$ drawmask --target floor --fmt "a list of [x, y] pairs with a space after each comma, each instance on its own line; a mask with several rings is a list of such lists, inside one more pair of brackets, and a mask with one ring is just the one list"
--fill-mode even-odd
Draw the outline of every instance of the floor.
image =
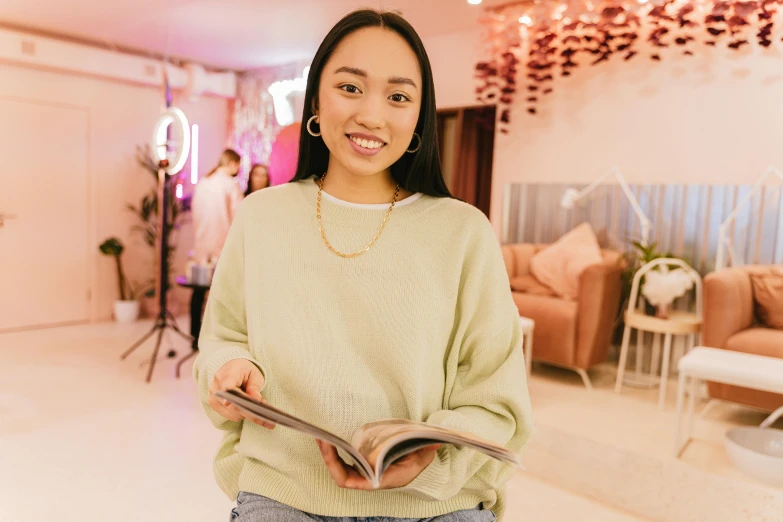
[[[160, 358], [152, 384], [144, 382], [151, 345], [147, 344], [122, 363], [118, 355], [150, 328], [150, 323], [142, 322], [132, 325], [100, 324], [0, 335], [0, 522], [68, 522], [88, 519], [120, 521], [224, 521], [231, 506], [212, 481], [211, 460], [220, 435], [205, 419], [197, 402], [187, 364], [183, 380], [174, 379], [174, 359]], [[597, 390], [584, 391], [576, 374], [535, 364], [530, 387], [537, 422], [546, 423], [594, 437], [655, 452], [667, 452], [671, 443], [670, 411], [656, 413], [654, 390], [630, 390], [619, 397], [610, 391], [612, 368], [600, 368], [592, 373]], [[629, 522], [642, 520], [519, 471], [509, 485], [511, 503], [506, 521], [572, 521]], [[731, 472], [710, 445], [719, 440], [724, 426], [736, 422], [756, 423], [761, 416], [721, 405], [710, 413], [711, 420], [696, 425], [701, 442], [691, 445], [683, 457], [721, 472]], [[189, 347], [171, 338], [181, 356]]]
[[[149, 321], [131, 325], [99, 324], [0, 335], [0, 522], [65, 522], [91, 520], [175, 522], [224, 521], [232, 505], [212, 482], [212, 457], [220, 435], [207, 421], [196, 399], [187, 363], [182, 380], [174, 379], [175, 359], [160, 358], [151, 385], [144, 382], [151, 345], [145, 345], [121, 363], [119, 355], [151, 327]], [[506, 520], [631, 522], [643, 520], [519, 472], [509, 484], [511, 504]], [[172, 346], [183, 356], [189, 348], [171, 337]]]
[[[646, 389], [624, 386], [620, 395], [614, 393], [616, 366], [608, 362], [590, 370], [594, 390], [587, 390], [577, 374], [568, 370], [534, 363], [530, 387], [536, 421], [547, 426], [623, 449], [653, 457], [670, 458], [673, 454], [676, 413], [677, 380], [673, 377], [668, 384], [665, 409], [658, 409], [658, 389]], [[723, 448], [723, 440], [726, 430], [736, 426], [757, 426], [770, 414], [727, 402], [713, 401], [705, 412], [708, 400], [697, 401], [693, 438], [680, 455], [681, 460], [701, 470], [763, 487], [767, 486], [740, 472], [729, 460]], [[772, 426], [783, 429], [783, 418]]]

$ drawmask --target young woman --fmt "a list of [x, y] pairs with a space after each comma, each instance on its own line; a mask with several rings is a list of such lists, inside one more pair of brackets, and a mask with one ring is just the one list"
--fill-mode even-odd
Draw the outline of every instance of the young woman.
[[[194, 242], [195, 260], [200, 263], [219, 258], [242, 196], [241, 191], [235, 179], [239, 171], [241, 157], [234, 150], [226, 149], [221, 155], [218, 164], [195, 187], [191, 206], [194, 232]], [[206, 292], [204, 287], [193, 288], [190, 306], [190, 332], [193, 339], [193, 348], [197, 349]]]
[[254, 164], [251, 168], [248, 178], [247, 186], [244, 195], [246, 197], [256, 191], [269, 187], [270, 183], [267, 166], [260, 164]]
[[201, 337], [201, 352], [194, 369], [202, 403], [214, 425], [226, 432], [213, 468], [221, 489], [238, 503], [231, 516], [237, 522], [330, 520], [334, 517], [362, 517], [368, 520], [492, 521], [504, 508], [504, 486], [514, 470], [478, 452], [449, 446], [424, 448], [387, 470], [380, 490], [375, 490], [328, 445], [289, 429], [257, 424], [214, 396], [215, 392], [235, 387], [348, 439], [363, 424], [385, 418], [405, 418], [472, 432], [519, 451], [531, 435], [531, 421], [520, 326], [498, 242], [488, 221], [478, 209], [451, 198], [443, 180], [437, 152], [435, 99], [431, 68], [420, 39], [410, 25], [396, 14], [364, 10], [350, 13], [329, 32], [313, 59], [307, 85], [297, 172], [293, 182], [254, 193], [241, 206], [217, 268]]

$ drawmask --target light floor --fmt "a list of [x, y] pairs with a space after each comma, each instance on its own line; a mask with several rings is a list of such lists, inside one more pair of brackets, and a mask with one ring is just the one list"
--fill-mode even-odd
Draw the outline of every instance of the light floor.
[[[672, 459], [675, 433], [677, 382], [675, 377], [668, 382], [665, 408], [658, 409], [658, 389], [643, 389], [624, 386], [619, 395], [614, 392], [616, 366], [609, 363], [600, 365], [589, 372], [595, 389], [589, 391], [583, 386], [581, 378], [574, 372], [541, 364], [533, 363], [533, 375], [529, 388], [533, 402], [535, 421], [549, 427], [628, 451], [663, 459]], [[767, 488], [771, 487], [743, 474], [729, 460], [722, 445], [726, 430], [740, 425], [757, 426], [770, 414], [728, 402], [713, 401], [705, 412], [708, 401], [704, 398], [696, 403], [694, 421], [693, 438], [680, 455], [682, 461], [700, 470]], [[783, 419], [779, 419], [772, 427], [783, 428]], [[683, 412], [683, 433], [686, 418]]]
[[[232, 505], [213, 483], [211, 465], [220, 434], [207, 422], [196, 400], [188, 363], [181, 381], [174, 379], [174, 359], [160, 358], [152, 384], [144, 383], [151, 343], [146, 344], [123, 363], [118, 356], [151, 326], [148, 321], [131, 325], [100, 324], [0, 335], [0, 522], [64, 522], [90, 520], [171, 522], [225, 521]], [[618, 397], [609, 391], [609, 370], [593, 372], [598, 388], [590, 394], [579, 385], [578, 377], [563, 371], [536, 365], [530, 387], [537, 421], [612, 442], [664, 453], [670, 447], [671, 431], [666, 425], [672, 411], [656, 413], [654, 391], [635, 391]], [[507, 521], [565, 521], [628, 522], [642, 520], [520, 472], [511, 480]], [[697, 462], [722, 429], [707, 430], [705, 451], [696, 443], [688, 451]], [[732, 413], [716, 424], [758, 419], [754, 414]], [[190, 348], [173, 339], [181, 357]], [[721, 407], [713, 410], [718, 416], [735, 410]], [[719, 472], [724, 464], [719, 459], [715, 465]], [[713, 462], [714, 454], [703, 460]]]

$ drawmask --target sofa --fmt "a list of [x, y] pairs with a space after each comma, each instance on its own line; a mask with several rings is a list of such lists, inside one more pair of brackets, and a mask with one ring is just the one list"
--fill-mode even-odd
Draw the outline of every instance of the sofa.
[[[758, 266], [744, 266], [726, 269], [708, 274], [704, 280], [704, 315], [701, 344], [705, 346], [780, 358], [783, 358], [783, 329], [776, 329], [763, 326], [759, 321], [756, 315], [753, 286], [750, 273], [766, 269]], [[783, 405], [783, 395], [722, 384], [709, 382], [708, 386], [710, 398], [729, 401], [771, 411]]]
[[[533, 319], [535, 323], [533, 346], [533, 360], [576, 370], [589, 385], [585, 371], [607, 360], [615, 322], [618, 317], [622, 291], [622, 267], [619, 261], [621, 253], [609, 250], [601, 250], [602, 261], [588, 266], [579, 276], [578, 299], [572, 300], [553, 295], [533, 280], [530, 271], [530, 259], [547, 246], [521, 243], [502, 246], [502, 251], [512, 290], [512, 295], [521, 316]], [[515, 281], [524, 283], [527, 278], [531, 284], [520, 286]]]

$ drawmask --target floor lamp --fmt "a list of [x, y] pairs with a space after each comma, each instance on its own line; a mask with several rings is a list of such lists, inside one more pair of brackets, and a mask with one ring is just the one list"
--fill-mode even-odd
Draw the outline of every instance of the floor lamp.
[[734, 265], [737, 257], [734, 251], [732, 238], [728, 235], [728, 229], [736, 219], [739, 213], [754, 197], [763, 187], [768, 178], [772, 176], [776, 176], [783, 182], [783, 174], [773, 166], [769, 166], [766, 171], [762, 174], [754, 184], [750, 192], [734, 209], [727, 218], [719, 227], [719, 239], [718, 243], [715, 270], [718, 271], [727, 267], [726, 262], [726, 253], [728, 253], [729, 264]]
[[[188, 158], [190, 142], [190, 128], [184, 113], [175, 107], [169, 107], [161, 116], [156, 124], [153, 137], [152, 158], [158, 166], [158, 226], [159, 234], [158, 257], [159, 271], [157, 277], [157, 295], [159, 299], [159, 312], [153, 327], [126, 351], [121, 356], [122, 361], [155, 333], [157, 333], [156, 343], [150, 360], [146, 382], [150, 382], [165, 329], [170, 328], [187, 340], [192, 342], [191, 336], [180, 330], [173, 316], [167, 309], [167, 297], [169, 286], [169, 269], [168, 265], [169, 247], [171, 187], [170, 178], [180, 172]], [[178, 127], [180, 141], [171, 141], [169, 128], [173, 125]]]
[[[606, 173], [598, 178], [585, 188], [580, 191], [573, 189], [567, 189], [561, 199], [561, 207], [565, 209], [572, 209], [581, 201], [592, 192], [600, 185], [609, 179], [614, 178], [620, 186], [638, 220], [640, 221], [641, 229], [641, 238], [640, 242], [643, 246], [648, 247], [652, 225], [650, 220], [643, 211], [638, 201], [631, 191], [629, 186], [617, 167], [613, 167]], [[628, 385], [638, 385], [643, 384], [641, 376], [642, 364], [643, 335], [637, 336], [636, 353], [636, 382], [629, 382]]]
[[629, 186], [617, 167], [614, 167], [606, 173], [598, 178], [585, 188], [580, 191], [573, 189], [567, 189], [564, 194], [561, 200], [561, 207], [568, 209], [573, 209], [576, 204], [582, 200], [608, 179], [614, 177], [620, 186], [629, 202], [641, 225], [641, 244], [646, 247], [649, 242], [649, 237], [651, 229], [651, 222], [644, 213], [636, 198], [631, 191]]

